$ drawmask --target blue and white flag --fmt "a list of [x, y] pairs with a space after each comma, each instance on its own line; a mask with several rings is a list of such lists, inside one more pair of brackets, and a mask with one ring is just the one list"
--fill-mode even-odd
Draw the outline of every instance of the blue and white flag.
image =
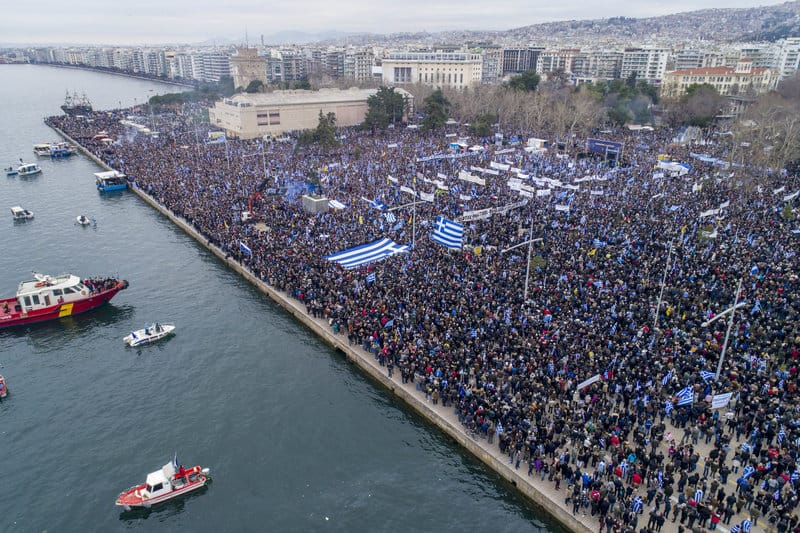
[[371, 272], [367, 275], [366, 280], [367, 283], [371, 283], [375, 282], [376, 277], [375, 272]]
[[665, 404], [665, 410], [666, 416], [668, 416], [669, 417], [674, 408], [674, 404], [670, 401], [666, 401]]
[[750, 520], [746, 519], [742, 521], [741, 525], [741, 529], [742, 533], [750, 533], [752, 524]]
[[631, 504], [631, 509], [635, 514], [639, 514], [641, 511], [643, 507], [643, 501], [641, 497], [640, 496], [636, 496], [633, 500]]
[[700, 503], [703, 501], [704, 493], [702, 489], [697, 489], [694, 493], [694, 498], [695, 502]]
[[662, 386], [666, 386], [672, 377], [673, 373], [673, 371], [671, 370], [664, 375], [661, 381], [662, 385]]
[[693, 403], [693, 391], [691, 386], [687, 386], [676, 394], [678, 398], [677, 406], [689, 405]]
[[386, 205], [384, 204], [379, 200], [367, 200], [370, 206], [371, 207], [375, 209], [382, 210], [386, 209]]
[[393, 223], [397, 221], [397, 219], [395, 215], [391, 212], [386, 212], [385, 214], [384, 212], [384, 217], [388, 223]]
[[431, 237], [433, 241], [450, 249], [455, 249], [460, 250], [463, 243], [463, 225], [459, 223], [449, 220], [441, 215], [437, 216], [435, 228]]
[[777, 439], [778, 444], [781, 444], [786, 437], [786, 434], [784, 429], [783, 426], [781, 426], [778, 434]]
[[743, 468], [742, 473], [742, 479], [746, 479], [754, 473], [755, 469], [753, 466], [748, 464]]
[[740, 533], [741, 531], [741, 527], [739, 524], [736, 524], [730, 528], [730, 533]]
[[709, 380], [714, 380], [716, 373], [705, 370], [700, 370], [700, 375], [704, 382], [708, 383]]
[[173, 461], [173, 465], [176, 470], [179, 468], [179, 465], [177, 457], [177, 452], [174, 453]]
[[252, 250], [242, 242], [240, 241], [239, 246], [240, 244], [240, 251], [245, 254], [252, 256]]
[[388, 328], [393, 326], [394, 322], [394, 319], [391, 319], [385, 323], [384, 328]]
[[395, 254], [408, 252], [410, 249], [410, 245], [401, 245], [392, 241], [391, 239], [386, 238], [342, 251], [328, 256], [324, 256], [324, 258], [337, 263], [347, 269], [351, 269], [365, 264], [372, 263], [382, 260]]

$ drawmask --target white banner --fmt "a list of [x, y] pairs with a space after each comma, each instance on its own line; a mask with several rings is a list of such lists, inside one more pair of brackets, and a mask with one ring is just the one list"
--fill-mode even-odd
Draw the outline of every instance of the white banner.
[[496, 169], [502, 171], [507, 171], [510, 169], [510, 165], [493, 161], [489, 164], [492, 169]]
[[464, 201], [468, 201], [472, 200], [472, 196], [468, 195], [460, 194], [459, 196], [460, 200]]
[[604, 195], [604, 191], [602, 190], [591, 190], [590, 193], [590, 195], [600, 196]]
[[582, 382], [577, 385], [577, 390], [580, 390], [600, 380], [601, 379], [601, 375], [599, 373], [595, 375]]
[[481, 210], [469, 211], [465, 211], [460, 218], [460, 222], [467, 222], [477, 220], [487, 219], [491, 216], [492, 212], [492, 208], [486, 208]]
[[471, 166], [470, 169], [472, 171], [479, 172], [484, 174], [499, 175], [499, 171], [496, 170], [483, 168], [479, 167]]
[[459, 173], [458, 178], [465, 181], [475, 183], [481, 185], [485, 185], [485, 179], [474, 176], [468, 172], [462, 170]]
[[541, 190], [536, 190], [536, 197], [542, 197], [549, 196], [551, 193], [551, 189], [543, 189]]
[[555, 205], [555, 210], [558, 211], [568, 212], [570, 209], [569, 205]]
[[416, 196], [416, 192], [412, 189], [406, 186], [401, 186], [400, 189], [401, 192], [405, 192], [411, 194], [412, 196]]
[[713, 396], [711, 403], [711, 409], [716, 409], [724, 407], [728, 404], [732, 396], [732, 391], [727, 393], [719, 394]]
[[700, 213], [699, 217], [702, 218], [715, 215], [719, 213], [719, 209], [711, 209]]
[[398, 183], [398, 179], [393, 177], [390, 175], [388, 175], [387, 178], [387, 180], [393, 183]]
[[442, 180], [447, 179], [447, 177], [446, 175], [441, 173], [437, 173], [437, 178], [441, 179]]
[[419, 195], [421, 199], [427, 202], [434, 202], [434, 193], [428, 193], [420, 192]]
[[511, 190], [513, 190], [517, 191], [521, 190], [522, 182], [517, 178], [510, 178], [508, 181], [508, 185]]

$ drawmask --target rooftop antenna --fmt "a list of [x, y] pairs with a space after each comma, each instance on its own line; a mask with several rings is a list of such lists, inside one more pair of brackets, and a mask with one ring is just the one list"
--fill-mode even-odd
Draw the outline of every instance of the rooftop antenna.
[[247, 26], [246, 25], [245, 32], [245, 47], [248, 48], [249, 48], [249, 42]]

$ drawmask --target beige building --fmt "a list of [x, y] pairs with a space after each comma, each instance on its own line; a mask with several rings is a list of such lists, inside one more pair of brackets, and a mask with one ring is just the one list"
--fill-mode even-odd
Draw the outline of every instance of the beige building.
[[[376, 93], [378, 89], [360, 89], [352, 88], [347, 90], [330, 89], [277, 91], [270, 93], [248, 94], [238, 94], [218, 102], [209, 111], [210, 123], [225, 130], [228, 136], [247, 139], [270, 135], [277, 136], [289, 131], [296, 131], [315, 128], [318, 124], [319, 113], [327, 114], [331, 112], [336, 115], [337, 126], [355, 126], [363, 121], [367, 111], [367, 98]], [[413, 110], [413, 96], [401, 89], [394, 90], [409, 99]]]
[[393, 52], [382, 60], [382, 69], [383, 83], [387, 85], [397, 85], [419, 83], [439, 87], [448, 87], [460, 89], [481, 84], [483, 60], [481, 55], [467, 52], [438, 52]]
[[664, 74], [661, 91], [663, 97], [676, 98], [685, 94], [687, 87], [696, 84], [708, 84], [712, 86], [723, 96], [754, 95], [765, 93], [775, 88], [778, 80], [778, 73], [770, 69], [762, 68], [753, 68], [751, 59], [740, 59], [734, 67], [706, 67], [671, 71]]
[[265, 56], [259, 56], [256, 48], [237, 48], [237, 53], [231, 56], [231, 67], [233, 75], [234, 87], [246, 89], [252, 80], [260, 80], [264, 85], [268, 85], [267, 76], [267, 62]]

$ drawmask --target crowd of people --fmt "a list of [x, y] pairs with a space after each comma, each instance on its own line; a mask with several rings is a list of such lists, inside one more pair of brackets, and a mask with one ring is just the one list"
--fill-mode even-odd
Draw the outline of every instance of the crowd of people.
[[[364, 349], [432, 402], [453, 408], [468, 431], [506, 453], [509, 463], [559, 490], [575, 515], [594, 515], [601, 531], [659, 531], [671, 521], [684, 530], [716, 529], [719, 522], [734, 533], [753, 530], [800, 531], [798, 516], [800, 409], [797, 395], [800, 297], [797, 226], [792, 208], [800, 183], [797, 175], [730, 160], [730, 138], [710, 131], [689, 143], [675, 143], [675, 130], [597, 132], [596, 136], [623, 144], [616, 165], [586, 150], [588, 140], [560, 132], [504, 132], [503, 139], [523, 139], [519, 144], [469, 137], [455, 155], [449, 145], [466, 131], [428, 132], [397, 127], [379, 135], [353, 129], [339, 131], [341, 147], [326, 150], [255, 140], [209, 142], [208, 129], [180, 113], [143, 118], [157, 121], [158, 138], [135, 133], [119, 122], [127, 111], [48, 119], [177, 215], [273, 287], [303, 302], [309, 312]], [[384, 237], [413, 246], [411, 251], [348, 271], [324, 257]], [[466, 222], [460, 251], [449, 250], [429, 239], [438, 214], [456, 222], [465, 212], [513, 205], [490, 217]], [[345, 207], [314, 214], [304, 211], [300, 196], [313, 190]], [[659, 158], [689, 164], [688, 172], [655, 168]], [[550, 140], [548, 151], [523, 149], [528, 136]], [[730, 401], [712, 410], [713, 397], [732, 392]], [[458, 178], [462, 171], [485, 179], [485, 184]], [[115, 144], [92, 139], [103, 129]]]

